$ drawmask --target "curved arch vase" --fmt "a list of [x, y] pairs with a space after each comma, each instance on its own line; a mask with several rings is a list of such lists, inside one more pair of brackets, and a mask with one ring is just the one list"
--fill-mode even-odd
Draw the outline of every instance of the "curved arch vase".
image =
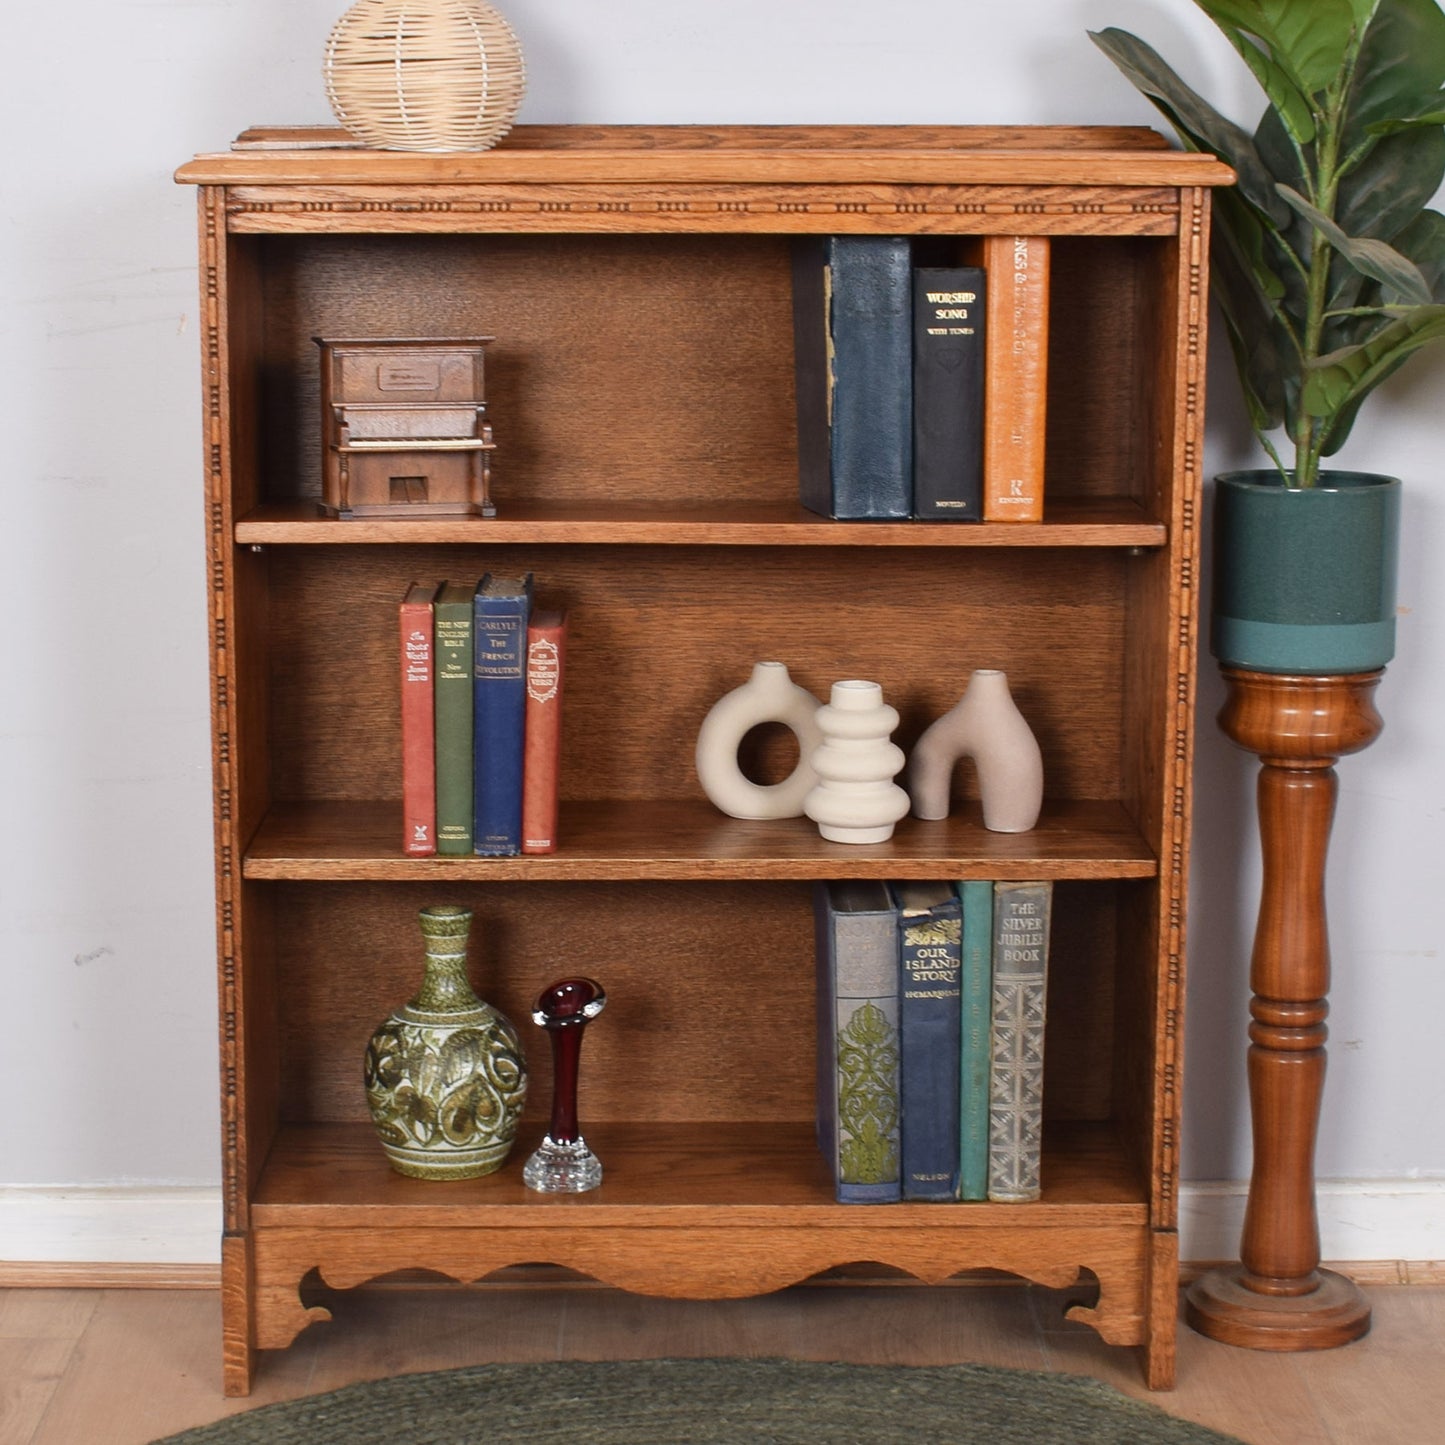
[[1042, 807], [1043, 773], [1041, 752], [1035, 736], [1011, 696], [1005, 672], [995, 669], [975, 670], [960, 701], [926, 730], [914, 748], [910, 762], [909, 787], [915, 817], [936, 820], [948, 817], [952, 776], [956, 764], [964, 757], [971, 757], [976, 767], [985, 828], [996, 832], [1025, 832], [1035, 827]]

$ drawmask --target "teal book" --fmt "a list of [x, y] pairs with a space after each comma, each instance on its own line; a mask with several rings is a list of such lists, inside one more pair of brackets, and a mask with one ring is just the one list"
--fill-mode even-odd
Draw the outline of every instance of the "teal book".
[[815, 884], [817, 1011], [817, 1134], [819, 1147], [833, 1174], [836, 1200], [843, 1203], [888, 1203], [900, 1199], [898, 983], [896, 914], [886, 884], [880, 881], [858, 880]]
[[903, 1200], [951, 1201], [957, 1198], [959, 1171], [961, 909], [952, 885], [942, 882], [903, 882], [892, 885], [898, 910], [900, 997], [900, 1085]]
[[533, 585], [532, 573], [511, 577], [486, 573], [474, 594], [474, 736], [474, 792], [473, 851], [478, 855], [507, 856], [521, 853], [524, 745], [526, 641]]
[[475, 585], [448, 581], [443, 584], [434, 604], [434, 706], [436, 789], [436, 852], [442, 855], [470, 855], [473, 850], [473, 622]]
[[960, 981], [961, 1003], [960, 1068], [960, 1177], [959, 1198], [970, 1202], [987, 1199], [988, 1168], [989, 1100], [994, 884], [989, 880], [969, 880], [956, 885], [962, 909], [962, 931]]
[[1053, 884], [1046, 882], [995, 883], [990, 1083], [989, 1200], [999, 1202], [1027, 1202], [1040, 1198], [1047, 972]]
[[793, 314], [800, 501], [810, 510], [839, 519], [908, 519], [913, 507], [912, 249], [909, 237], [852, 235], [798, 238], [793, 248]]

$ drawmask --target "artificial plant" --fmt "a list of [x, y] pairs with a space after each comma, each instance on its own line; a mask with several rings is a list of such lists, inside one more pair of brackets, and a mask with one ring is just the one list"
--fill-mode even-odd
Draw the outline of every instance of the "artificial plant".
[[[1212, 153], [1236, 170], [1237, 187], [1215, 192], [1211, 272], [1254, 430], [1289, 486], [1315, 486], [1322, 461], [1342, 446], [1365, 398], [1416, 350], [1445, 335], [1445, 217], [1429, 207], [1445, 176], [1445, 17], [1435, 0], [1194, 0], [1239, 52], [1267, 96], [1267, 107], [1252, 136], [1224, 117], [1182, 81], [1150, 47], [1128, 32], [1113, 27], [1090, 36], [1139, 90], [1161, 110], [1188, 149]], [[1269, 435], [1282, 426], [1295, 458], [1290, 467]]]

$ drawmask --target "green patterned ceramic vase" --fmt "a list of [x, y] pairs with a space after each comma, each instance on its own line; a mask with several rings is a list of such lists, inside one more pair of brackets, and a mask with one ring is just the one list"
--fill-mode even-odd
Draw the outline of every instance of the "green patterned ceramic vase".
[[1392, 659], [1395, 642], [1396, 583], [1401, 485], [1397, 478], [1368, 473], [1325, 471], [1313, 488], [1287, 488], [1275, 471], [1225, 473], [1216, 479], [1214, 522], [1215, 565], [1211, 649], [1222, 664], [1268, 673], [1317, 675], [1358, 673], [1382, 667]]
[[404, 1175], [435, 1180], [465, 1179], [492, 1173], [501, 1167], [514, 1141], [527, 1089], [526, 1062], [518, 1034], [506, 1016], [477, 998], [466, 976], [466, 953], [472, 910], [453, 905], [423, 908], [418, 916], [425, 945], [425, 973], [420, 993], [380, 1026], [368, 1045], [363, 1072], [367, 1098], [382, 1145], [393, 1167]]

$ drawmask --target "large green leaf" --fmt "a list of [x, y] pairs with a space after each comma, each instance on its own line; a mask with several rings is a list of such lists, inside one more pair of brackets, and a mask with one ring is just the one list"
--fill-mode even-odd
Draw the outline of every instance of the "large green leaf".
[[1273, 60], [1268, 51], [1262, 48], [1236, 27], [1220, 24], [1220, 28], [1251, 70], [1296, 146], [1302, 150], [1315, 140], [1316, 130], [1310, 98], [1302, 92], [1289, 72]]
[[1445, 215], [1433, 210], [1424, 210], [1395, 239], [1396, 248], [1413, 261], [1420, 270], [1430, 287], [1432, 300], [1445, 304]]
[[1358, 166], [1340, 179], [1333, 215], [1338, 224], [1350, 235], [1375, 237], [1389, 242], [1427, 205], [1445, 180], [1445, 132], [1438, 128], [1412, 130], [1384, 138]]
[[1427, 304], [1430, 300], [1429, 286], [1414, 264], [1385, 242], [1372, 238], [1350, 237], [1334, 222], [1291, 188], [1282, 185], [1278, 188], [1286, 201], [1310, 221], [1336, 251], [1346, 258], [1356, 269], [1406, 300], [1418, 304]]
[[1236, 170], [1240, 192], [1278, 226], [1288, 226], [1291, 213], [1274, 191], [1274, 181], [1258, 155], [1250, 135], [1223, 116], [1179, 78], [1151, 47], [1127, 32], [1113, 27], [1100, 32], [1089, 32], [1090, 37], [1136, 87], [1165, 115], [1189, 148], [1215, 154]]
[[1327, 419], [1355, 404], [1390, 374], [1408, 355], [1430, 343], [1445, 338], [1445, 304], [1432, 304], [1410, 308], [1364, 343], [1333, 352], [1308, 365], [1302, 400], [1309, 415]]
[[[1363, 40], [1352, 83], [1343, 139], [1346, 153], [1368, 142], [1370, 129], [1375, 126], [1394, 127], [1401, 119], [1426, 116], [1440, 108], [1440, 93], [1445, 84], [1445, 16], [1436, 0], [1380, 0]], [[1312, 11], [1313, 4], [1298, 7], [1303, 11]]]
[[1225, 0], [1196, 0], [1197, 5], [1228, 34], [1231, 26], [1255, 36], [1267, 46], [1276, 65], [1287, 74], [1299, 92], [1308, 97], [1325, 90], [1339, 76], [1344, 58], [1354, 50], [1357, 33], [1357, 13], [1350, 0]]

